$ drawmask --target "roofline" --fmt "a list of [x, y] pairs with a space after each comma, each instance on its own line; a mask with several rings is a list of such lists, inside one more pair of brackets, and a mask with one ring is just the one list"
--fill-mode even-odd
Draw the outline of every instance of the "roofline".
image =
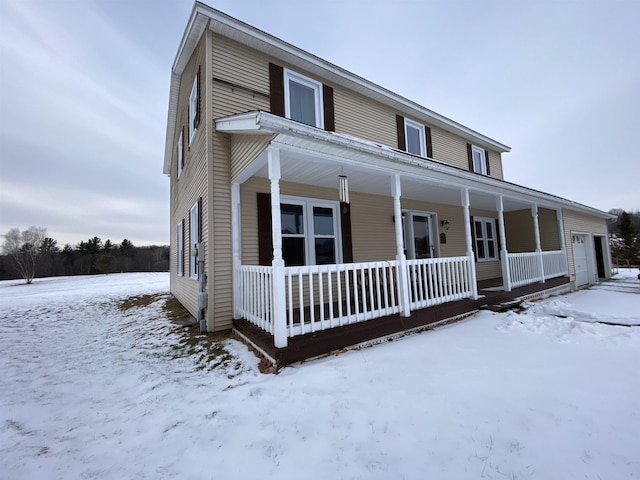
[[590, 214], [606, 219], [614, 218], [614, 215], [561, 197], [527, 187], [503, 180], [478, 174], [434, 160], [414, 155], [391, 147], [379, 145], [356, 137], [334, 132], [329, 132], [265, 112], [259, 111], [253, 111], [215, 119], [216, 131], [228, 133], [259, 134], [282, 134], [310, 138], [317, 141], [330, 143], [345, 148], [354, 149], [370, 155], [392, 161], [404, 165], [416, 166], [421, 168], [455, 177], [461, 181], [481, 186], [483, 191], [489, 192], [501, 189], [519, 196], [525, 195], [536, 198], [544, 203]]
[[308, 52], [196, 0], [192, 10], [172, 67], [172, 72], [163, 173], [169, 174], [171, 161], [173, 137], [175, 133], [175, 120], [177, 112], [177, 93], [182, 72], [208, 22], [210, 29], [214, 32], [255, 48], [329, 80], [355, 90], [371, 98], [375, 99], [417, 119], [439, 127], [501, 153], [510, 152], [510, 147], [433, 111]]

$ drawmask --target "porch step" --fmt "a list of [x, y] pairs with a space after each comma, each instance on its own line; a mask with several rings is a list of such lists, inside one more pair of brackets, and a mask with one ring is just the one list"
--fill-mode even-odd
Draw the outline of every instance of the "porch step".
[[515, 310], [519, 309], [522, 302], [521, 300], [514, 300], [512, 301], [508, 301], [495, 304], [489, 304], [481, 306], [480, 309], [485, 310], [489, 310], [495, 312], [501, 313], [510, 310]]

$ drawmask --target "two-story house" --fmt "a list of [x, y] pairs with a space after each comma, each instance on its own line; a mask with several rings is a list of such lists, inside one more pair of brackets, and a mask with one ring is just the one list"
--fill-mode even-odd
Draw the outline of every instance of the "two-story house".
[[484, 305], [515, 298], [530, 298], [582, 287], [610, 274], [610, 256], [606, 239], [609, 214], [571, 201], [504, 181], [501, 155], [510, 149], [503, 144], [206, 5], [196, 2], [173, 63], [163, 172], [170, 177], [171, 291], [194, 316], [201, 316], [209, 332], [234, 328], [276, 360], [284, 363], [468, 314]]

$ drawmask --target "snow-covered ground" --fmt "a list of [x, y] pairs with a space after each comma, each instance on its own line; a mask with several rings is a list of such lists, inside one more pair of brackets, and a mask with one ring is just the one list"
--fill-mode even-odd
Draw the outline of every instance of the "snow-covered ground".
[[[278, 375], [260, 375], [255, 357], [240, 343], [229, 339], [223, 345], [232, 356], [217, 368], [207, 368], [198, 351], [186, 353], [183, 329], [168, 321], [162, 309], [168, 287], [168, 274], [135, 274], [37, 279], [32, 286], [0, 281], [0, 479], [239, 479], [260, 478], [297, 479], [355, 478], [370, 479], [617, 479], [640, 478], [640, 328], [599, 323], [640, 324], [640, 284], [635, 270], [621, 272], [614, 281], [583, 291], [530, 304], [523, 313], [480, 313], [463, 322], [372, 347], [283, 369]], [[142, 294], [158, 294], [155, 303], [126, 310], [117, 308], [123, 298]]]

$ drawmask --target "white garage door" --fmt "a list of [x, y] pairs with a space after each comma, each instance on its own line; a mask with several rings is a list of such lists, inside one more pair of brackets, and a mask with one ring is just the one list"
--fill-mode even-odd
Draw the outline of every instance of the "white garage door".
[[572, 234], [572, 240], [573, 254], [576, 277], [576, 286], [578, 287], [587, 284], [589, 280], [587, 260], [586, 235]]

